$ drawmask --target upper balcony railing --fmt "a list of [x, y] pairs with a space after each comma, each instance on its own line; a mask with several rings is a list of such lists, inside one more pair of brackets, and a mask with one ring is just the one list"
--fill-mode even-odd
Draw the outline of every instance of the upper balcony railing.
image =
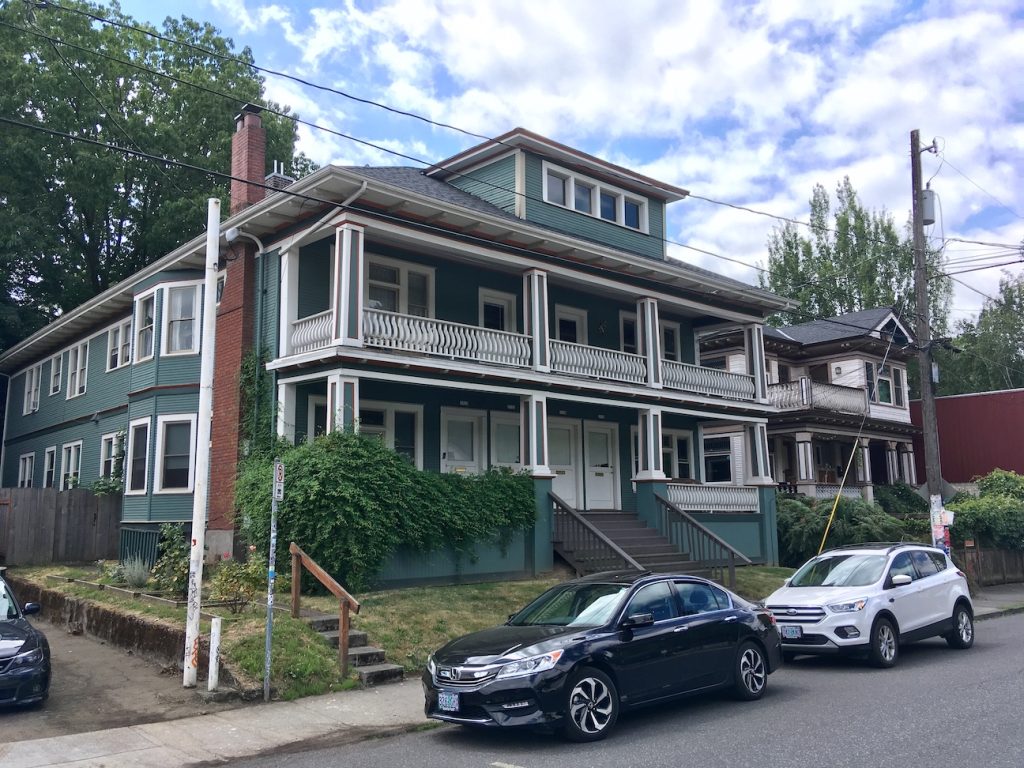
[[[470, 325], [373, 309], [364, 309], [362, 316], [363, 339], [366, 346], [439, 357], [525, 368], [532, 366], [532, 344], [529, 336]], [[551, 340], [549, 344], [551, 370], [557, 373], [644, 386], [649, 378], [645, 356], [601, 347]], [[668, 389], [745, 401], [755, 400], [754, 377], [675, 361], [663, 360], [663, 386]], [[294, 321], [291, 326], [289, 354], [298, 354], [332, 346], [335, 313], [328, 310]]]
[[868, 406], [865, 389], [815, 382], [803, 376], [799, 381], [769, 385], [768, 392], [770, 402], [782, 411], [818, 409], [856, 415], [866, 414]]
[[675, 389], [741, 400], [752, 400], [756, 394], [753, 375], [732, 373], [717, 369], [699, 366], [675, 361], [663, 360], [663, 381], [666, 388]]
[[529, 367], [532, 361], [529, 336], [423, 317], [400, 314], [373, 309], [363, 309], [363, 327], [364, 341], [367, 345], [457, 359], [462, 359], [520, 367]]

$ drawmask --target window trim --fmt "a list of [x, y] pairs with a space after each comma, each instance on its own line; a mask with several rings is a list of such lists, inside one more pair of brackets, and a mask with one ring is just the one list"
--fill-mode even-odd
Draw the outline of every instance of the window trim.
[[70, 490], [66, 481], [68, 474], [65, 464], [66, 458], [70, 458], [74, 448], [78, 448], [77, 457], [77, 465], [75, 474], [76, 478], [75, 487], [80, 487], [81, 483], [81, 467], [83, 440], [77, 440], [62, 444], [61, 449], [61, 457], [60, 478], [59, 491]]
[[[690, 429], [665, 428], [661, 429], [662, 440], [668, 435], [674, 439], [686, 438], [688, 442], [688, 461], [690, 468], [690, 478], [678, 478], [668, 473], [664, 464], [664, 457], [662, 463], [662, 470], [669, 482], [676, 480], [696, 480], [695, 447], [695, 431]], [[639, 461], [638, 446], [639, 434], [637, 424], [632, 424], [630, 428], [630, 465], [634, 478], [639, 471]], [[676, 446], [673, 446], [673, 454], [677, 453]], [[664, 445], [661, 452], [664, 453]]]
[[[89, 351], [89, 339], [68, 347], [68, 369], [66, 379], [67, 383], [66, 392], [66, 399], [71, 399], [85, 395], [87, 391]], [[78, 391], [72, 394], [72, 383], [74, 379]], [[76, 355], [76, 365], [72, 370], [72, 354]], [[84, 358], [85, 364], [81, 365]]]
[[512, 333], [517, 333], [517, 312], [518, 298], [515, 294], [484, 288], [478, 288], [478, 322], [480, 327], [484, 329], [484, 309], [486, 304], [505, 305], [505, 326], [502, 331]]
[[[659, 329], [661, 345], [661, 356], [663, 360], [668, 360], [674, 362], [682, 362], [681, 328], [679, 323], [675, 321], [659, 319]], [[666, 330], [674, 331], [675, 337], [674, 354], [675, 358], [669, 358], [666, 353], [666, 349], [665, 334]]]
[[[125, 454], [126, 458], [124, 477], [124, 495], [146, 495], [149, 487], [150, 448], [152, 444], [152, 416], [140, 417], [129, 422], [127, 433], [126, 450]], [[145, 462], [143, 472], [143, 483], [141, 489], [131, 489], [132, 473], [132, 459], [134, 455], [135, 435], [137, 427], [145, 425], [147, 429], [146, 436]]]
[[[523, 467], [522, 425], [520, 413], [500, 411], [492, 411], [489, 415], [489, 436], [487, 461], [490, 468], [497, 467], [508, 468], [515, 472], [521, 471]], [[515, 426], [519, 433], [519, 461], [514, 463], [500, 462], [496, 460], [497, 448], [497, 429], [499, 425], [504, 426]]]
[[[57, 483], [57, 445], [47, 447], [44, 451], [44, 457], [43, 488], [55, 488]], [[47, 483], [47, 474], [50, 474], [49, 483]]]
[[[307, 416], [305, 440], [308, 443], [313, 441], [317, 435], [314, 434], [315, 426], [315, 414], [317, 406], [323, 406], [326, 412], [328, 404], [328, 399], [326, 395], [316, 394], [309, 394], [307, 397]], [[326, 427], [331, 427], [330, 423], [330, 414], [328, 411]]]
[[[619, 351], [629, 354], [640, 354], [638, 326], [637, 325], [636, 313], [623, 310], [619, 311]], [[633, 324], [634, 333], [635, 349], [630, 352], [625, 347], [625, 329], [627, 322]]]
[[41, 389], [42, 369], [43, 363], [38, 363], [29, 367], [23, 372], [25, 381], [23, 396], [23, 407], [22, 416], [38, 412], [41, 401]]
[[[154, 359], [156, 355], [157, 305], [158, 288], [154, 288], [135, 297], [133, 313], [132, 364], [139, 364]], [[139, 319], [144, 304], [148, 299], [153, 301], [152, 324], [144, 327]], [[144, 355], [139, 354], [140, 349], [139, 336], [147, 327], [151, 329], [152, 337], [149, 347], [149, 353]]]
[[556, 304], [553, 315], [554, 319], [554, 331], [552, 338], [559, 341], [563, 341], [560, 337], [560, 332], [559, 321], [563, 318], [576, 320], [578, 330], [576, 342], [564, 342], [567, 343], [574, 343], [586, 346], [589, 345], [588, 328], [588, 314], [587, 310], [567, 305]]
[[[195, 477], [197, 425], [197, 413], [186, 414], [169, 414], [157, 416], [156, 443], [153, 484], [154, 488], [153, 493], [165, 495], [174, 494], [193, 494]], [[190, 429], [188, 482], [187, 487], [181, 487], [163, 488], [163, 465], [165, 457], [165, 429], [168, 424], [180, 424], [189, 423]]]
[[[202, 311], [202, 281], [182, 281], [160, 285], [163, 294], [161, 303], [160, 320], [161, 339], [160, 344], [160, 357], [178, 357], [198, 354], [200, 350]], [[193, 323], [192, 344], [189, 349], [173, 351], [169, 351], [170, 334], [169, 330], [172, 320], [170, 314], [170, 295], [172, 290], [189, 289], [193, 289]]]
[[[115, 462], [119, 458], [121, 461], [121, 472], [122, 478], [124, 473], [124, 438], [118, 439], [123, 434], [120, 432], [114, 432], [101, 435], [99, 473], [99, 477], [104, 478], [108, 478], [113, 476], [116, 466]], [[120, 445], [121, 451], [118, 453], [112, 451], [110, 456], [106, 456], [108, 441], [112, 449], [116, 449]], [[111, 469], [110, 473], [104, 472], [104, 466], [108, 459], [111, 463]]]
[[365, 253], [366, 262], [365, 277], [363, 283], [363, 291], [364, 307], [385, 312], [390, 311], [380, 308], [371, 307], [369, 293], [371, 283], [370, 272], [370, 266], [376, 265], [399, 270], [398, 294], [398, 307], [397, 314], [409, 315], [408, 306], [408, 275], [410, 271], [427, 275], [427, 318], [436, 318], [435, 288], [436, 278], [436, 268], [419, 264], [370, 253]]
[[[132, 316], [112, 325], [106, 330], [107, 338], [107, 349], [105, 363], [105, 371], [109, 372], [131, 365], [132, 337]], [[118, 339], [117, 350], [118, 354], [116, 365], [110, 366], [113, 348], [113, 340], [116, 331]], [[125, 351], [125, 337], [128, 341]]]
[[63, 375], [63, 360], [64, 350], [51, 357], [50, 362], [51, 366], [50, 371], [48, 396], [52, 396], [58, 394], [62, 391]]
[[[417, 469], [423, 470], [424, 407], [422, 405], [368, 400], [360, 400], [359, 409], [384, 411], [384, 445], [390, 450], [395, 451], [395, 412], [411, 413], [415, 415], [416, 419], [414, 454], [414, 464]], [[359, 421], [356, 421], [358, 431]]]
[[18, 482], [17, 487], [22, 488], [26, 487], [30, 488], [33, 487], [34, 473], [35, 452], [30, 452], [19, 455], [18, 476]]
[[[703, 429], [700, 438], [700, 463], [703, 483], [709, 485], [732, 485], [737, 484], [736, 469], [733, 452], [732, 437], [737, 433], [733, 431], [710, 432]], [[726, 452], [717, 451], [711, 452], [712, 456], [726, 455], [729, 459], [730, 473], [730, 479], [713, 481], [708, 479], [706, 460], [708, 455], [706, 448], [706, 442], [712, 439], [725, 439], [729, 446]]]
[[[545, 203], [635, 232], [650, 234], [650, 214], [648, 201], [645, 197], [587, 175], [572, 171], [545, 160], [542, 163], [542, 197]], [[576, 181], [592, 189], [590, 211], [584, 211], [576, 208]], [[564, 198], [565, 202], [561, 203], [551, 199], [549, 192], [549, 174], [564, 181]], [[616, 202], [616, 216], [614, 220], [601, 216], [601, 193], [613, 196]], [[639, 206], [639, 227], [633, 227], [625, 223], [625, 205], [626, 199]]]

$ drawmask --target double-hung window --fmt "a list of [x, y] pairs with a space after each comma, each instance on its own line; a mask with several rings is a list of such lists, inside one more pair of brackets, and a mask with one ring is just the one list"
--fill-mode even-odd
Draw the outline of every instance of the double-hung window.
[[195, 464], [195, 436], [196, 416], [192, 414], [178, 415], [158, 416], [156, 475], [156, 493], [192, 492]]
[[80, 478], [81, 461], [82, 441], [81, 440], [66, 444], [62, 447], [61, 479], [60, 490], [67, 490], [78, 486]]
[[369, 308], [422, 317], [433, 317], [433, 269], [371, 256], [368, 260], [368, 276], [366, 290], [366, 303]]
[[497, 331], [515, 332], [517, 327], [516, 320], [516, 306], [517, 300], [515, 295], [484, 289], [479, 289], [479, 317], [481, 327]]
[[107, 372], [129, 364], [130, 360], [131, 336], [131, 320], [128, 319], [111, 328], [108, 334], [107, 365]]
[[123, 453], [123, 433], [113, 433], [105, 435], [101, 438], [101, 463], [100, 476], [109, 478], [122, 475]]
[[662, 432], [662, 462], [663, 470], [669, 478], [687, 480], [693, 477], [692, 469], [691, 436], [689, 432], [679, 432], [668, 430]]
[[40, 393], [42, 373], [42, 364], [38, 364], [26, 370], [25, 375], [25, 383], [23, 407], [23, 414], [26, 415], [38, 411], [40, 403]]
[[134, 420], [129, 424], [128, 439], [128, 460], [126, 465], [125, 494], [136, 494], [145, 493], [147, 489], [150, 417]]
[[865, 362], [865, 369], [869, 398], [872, 402], [904, 408], [906, 404], [906, 387], [904, 370], [888, 364]]
[[156, 299], [155, 294], [150, 294], [136, 301], [135, 326], [136, 330], [135, 341], [135, 362], [140, 362], [152, 358], [154, 354], [154, 346], [155, 334], [154, 330]]
[[35, 453], [29, 453], [19, 456], [19, 463], [18, 487], [33, 487], [34, 463]]
[[46, 449], [44, 453], [44, 461], [43, 488], [53, 488], [55, 483], [56, 461], [56, 446], [51, 446]]
[[548, 203], [565, 208], [627, 228], [648, 233], [648, 205], [645, 199], [599, 180], [585, 176], [545, 162], [543, 174], [543, 199]]
[[418, 406], [407, 406], [364, 401], [360, 404], [359, 425], [359, 433], [380, 439], [383, 444], [405, 458], [415, 466], [422, 468], [422, 408]]
[[59, 353], [51, 359], [49, 395], [57, 394], [61, 391], [62, 385], [63, 359], [63, 353]]
[[163, 342], [163, 354], [190, 354], [198, 352], [199, 335], [198, 330], [199, 285], [189, 285], [185, 286], [173, 286], [166, 289], [164, 306], [162, 334]]
[[727, 483], [732, 482], [732, 461], [731, 440], [729, 436], [709, 436], [704, 438], [703, 444], [704, 466], [704, 480], [708, 483]]
[[89, 344], [88, 340], [70, 348], [68, 356], [68, 377], [67, 399], [73, 398], [86, 393], [88, 364]]

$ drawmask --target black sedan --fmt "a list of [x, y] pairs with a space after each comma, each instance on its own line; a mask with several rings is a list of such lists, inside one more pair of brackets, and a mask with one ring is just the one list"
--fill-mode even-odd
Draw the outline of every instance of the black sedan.
[[593, 741], [605, 737], [615, 724], [620, 710], [719, 688], [731, 688], [740, 699], [753, 700], [763, 696], [769, 674], [781, 666], [781, 643], [772, 614], [707, 580], [685, 575], [652, 574], [633, 571], [596, 574], [552, 587], [502, 625], [455, 639], [430, 656], [423, 678], [427, 717], [472, 726], [559, 726], [572, 741]]
[[48, 697], [50, 678], [50, 649], [45, 636], [28, 622], [24, 616], [40, 612], [40, 606], [36, 603], [27, 603], [22, 610], [6, 582], [0, 577], [0, 705], [40, 703]]

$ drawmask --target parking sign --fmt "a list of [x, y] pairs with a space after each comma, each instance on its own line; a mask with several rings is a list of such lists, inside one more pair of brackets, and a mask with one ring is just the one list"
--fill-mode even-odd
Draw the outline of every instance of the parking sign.
[[274, 464], [273, 500], [278, 501], [282, 501], [284, 496], [284, 482], [285, 472], [283, 462], [277, 461]]

